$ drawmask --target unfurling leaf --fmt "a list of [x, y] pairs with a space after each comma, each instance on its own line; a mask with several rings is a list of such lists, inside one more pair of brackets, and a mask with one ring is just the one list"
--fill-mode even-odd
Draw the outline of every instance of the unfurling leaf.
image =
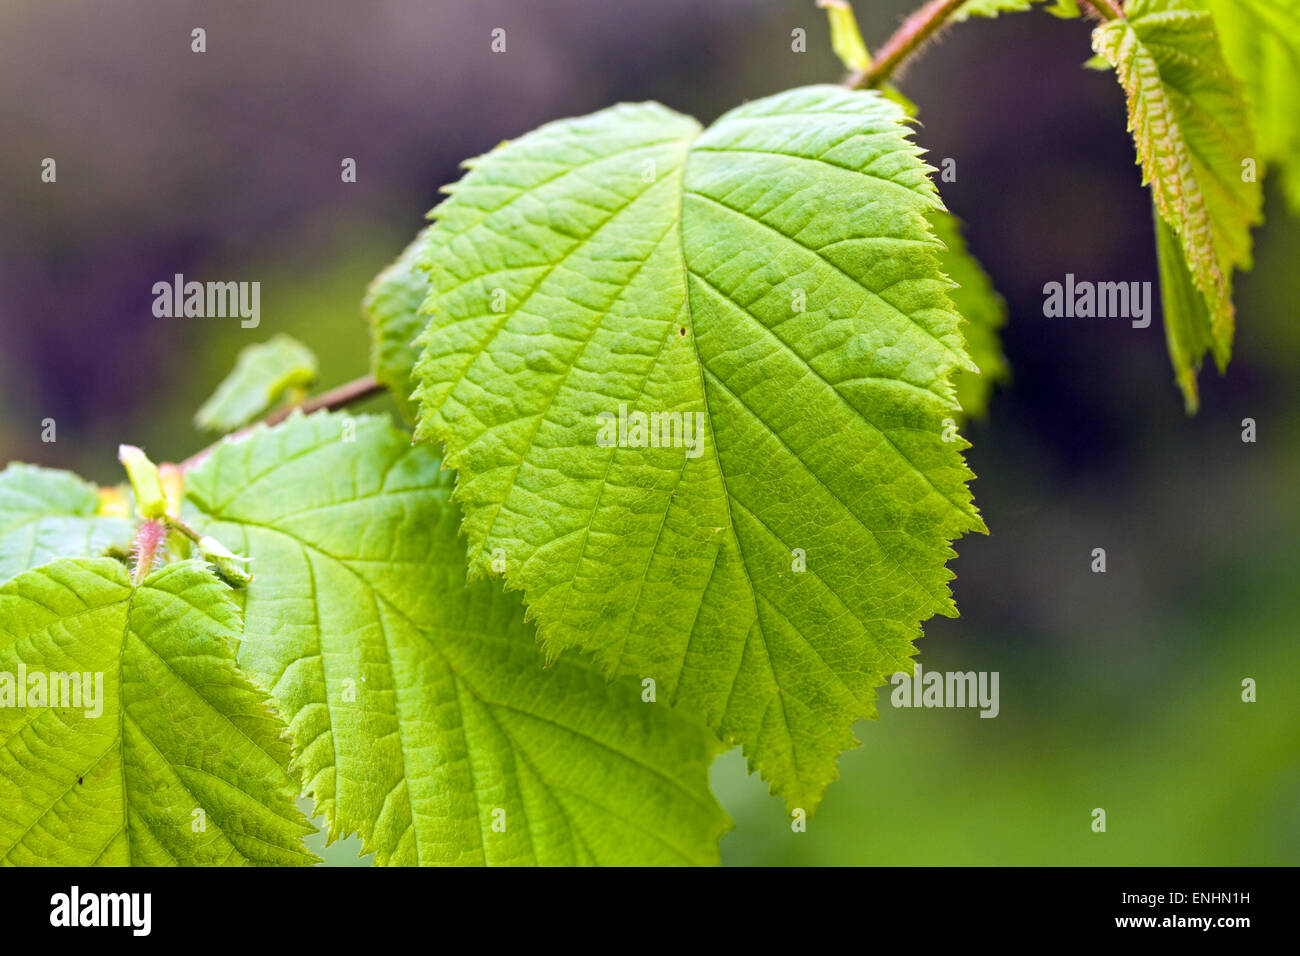
[[161, 518], [168, 512], [168, 498], [163, 488], [157, 466], [138, 447], [124, 444], [119, 446], [119, 459], [127, 474], [133, 492], [137, 513], [146, 520], [155, 520]]
[[1154, 216], [1157, 247], [1157, 258], [1166, 340], [1178, 385], [1184, 394], [1187, 411], [1192, 414], [1198, 407], [1197, 375], [1204, 355], [1213, 346], [1213, 334], [1205, 299], [1196, 288], [1188, 269], [1177, 238], [1157, 211]]
[[851, 4], [846, 0], [817, 0], [818, 6], [826, 9], [831, 33], [832, 48], [847, 70], [865, 70], [870, 66], [871, 58], [857, 24]]
[[[1190, 8], [1187, 0], [1132, 0], [1126, 5], [1127, 19], [1108, 20], [1093, 32], [1093, 49], [1114, 66], [1128, 102], [1129, 121], [1145, 183], [1149, 183], [1158, 212], [1176, 236], [1192, 282], [1204, 299], [1211, 332], [1209, 346], [1221, 370], [1229, 360], [1234, 327], [1233, 270], [1251, 266], [1251, 226], [1260, 220], [1261, 195], [1258, 182], [1242, 175], [1243, 161], [1256, 155], [1257, 147], [1242, 86], [1226, 66], [1210, 14]], [[1196, 409], [1195, 369], [1204, 353], [1170, 349], [1189, 410]], [[1166, 325], [1181, 320], [1166, 313]]]

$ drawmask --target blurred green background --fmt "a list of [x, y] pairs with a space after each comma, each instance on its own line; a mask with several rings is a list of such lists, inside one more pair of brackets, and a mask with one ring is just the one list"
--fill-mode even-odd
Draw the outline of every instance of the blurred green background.
[[[841, 758], [841, 776], [802, 834], [734, 751], [715, 766], [714, 787], [737, 825], [723, 840], [723, 862], [738, 864], [1300, 864], [1300, 410], [1296, 371], [1300, 361], [1300, 229], [1270, 189], [1253, 272], [1238, 279], [1238, 344], [1226, 377], [1203, 373], [1201, 414], [1184, 416], [1157, 322], [1140, 331], [1121, 321], [1043, 318], [1041, 285], [1064, 277], [1156, 281], [1150, 213], [1124, 126], [1122, 97], [1112, 76], [1079, 69], [1089, 52], [1087, 24], [1030, 13], [959, 25], [911, 65], [899, 84], [922, 108], [917, 136], [935, 162], [954, 157], [958, 178], [942, 190], [1010, 309], [1004, 343], [1015, 379], [967, 429], [977, 500], [993, 533], [959, 542], [954, 589], [963, 618], [929, 622], [919, 658], [926, 670], [999, 671], [1002, 713], [991, 721], [970, 710], [893, 710], [856, 728], [864, 745]], [[655, 99], [707, 121], [744, 99], [839, 76], [822, 14], [810, 0], [447, 2], [71, 2], [54, 5], [25, 0], [0, 7], [0, 252], [0, 457], [74, 469], [98, 481], [117, 481], [116, 443], [140, 443], [157, 459], [180, 459], [208, 442], [190, 419], [245, 345], [287, 331], [318, 351], [325, 387], [365, 372], [369, 346], [357, 305], [369, 280], [412, 236], [461, 161], [548, 120], [627, 100]], [[235, 320], [153, 318], [151, 286], [178, 271], [190, 278], [261, 281], [261, 328], [244, 331]], [[912, 2], [873, 0], [857, 10], [870, 46], [886, 37]], [[351, 839], [325, 851], [331, 864], [357, 861]], [[57, 158], [58, 184], [40, 183], [40, 161]], [[489, 32], [507, 29], [507, 53], [489, 53]], [[193, 27], [206, 28], [208, 53], [189, 52]], [[342, 158], [357, 159], [358, 183], [340, 182]], [[1108, 573], [1090, 573], [1094, 547], [1107, 549]], [[1258, 443], [1240, 441], [1242, 418], [1258, 421]], [[1240, 702], [1244, 677], [1258, 681], [1258, 703]], [[1094, 807], [1107, 810], [1107, 833], [1091, 832]], [[807, 30], [807, 53], [791, 52], [793, 29]], [[41, 442], [42, 419], [56, 419], [57, 442]]]

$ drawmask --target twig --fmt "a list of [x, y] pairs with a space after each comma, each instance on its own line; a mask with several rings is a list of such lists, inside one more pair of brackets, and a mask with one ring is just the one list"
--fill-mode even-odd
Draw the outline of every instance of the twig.
[[966, 0], [931, 0], [907, 17], [901, 25], [879, 50], [870, 66], [863, 70], [855, 71], [844, 80], [843, 85], [850, 89], [860, 89], [878, 86], [892, 75], [902, 62], [924, 44]]
[[[259, 424], [270, 426], [280, 423], [296, 410], [307, 414], [324, 409], [332, 410], [342, 408], [384, 391], [385, 387], [372, 376], [368, 375], [344, 384], [305, 401], [301, 404], [280, 409], [272, 413]], [[179, 468], [183, 471], [191, 470], [212, 454], [223, 438], [181, 462]], [[225, 437], [237, 440], [247, 435], [257, 426], [253, 425], [238, 430]]]
[[[870, 66], [850, 73], [841, 84], [850, 90], [877, 87], [890, 77], [906, 59], [916, 52], [926, 41], [938, 31], [966, 0], [931, 0], [910, 15], [881, 47]], [[1125, 18], [1120, 0], [1081, 0], [1105, 20]]]
[[344, 384], [305, 401], [300, 405], [283, 408], [269, 415], [264, 422], [268, 426], [277, 424], [285, 419], [295, 410], [300, 410], [305, 414], [322, 409], [338, 409], [369, 397], [383, 391], [385, 387], [372, 376], [368, 375]]

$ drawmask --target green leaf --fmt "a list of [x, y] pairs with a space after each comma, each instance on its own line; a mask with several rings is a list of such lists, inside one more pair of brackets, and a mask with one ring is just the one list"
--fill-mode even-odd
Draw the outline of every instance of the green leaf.
[[118, 457], [127, 474], [139, 515], [148, 520], [160, 519], [166, 514], [168, 505], [167, 496], [163, 489], [158, 468], [139, 447], [124, 444], [119, 446]]
[[898, 105], [902, 110], [906, 118], [910, 120], [915, 119], [919, 114], [919, 107], [895, 86], [889, 83], [882, 83], [877, 88], [882, 95]]
[[[1189, 8], [1182, 0], [1132, 0], [1126, 7], [1128, 19], [1108, 21], [1093, 32], [1093, 49], [1114, 66], [1128, 102], [1129, 121], [1145, 183], [1149, 183], [1159, 214], [1176, 234], [1193, 283], [1204, 299], [1212, 331], [1210, 347], [1221, 369], [1229, 359], [1233, 331], [1232, 276], [1234, 268], [1249, 268], [1251, 260], [1250, 227], [1260, 219], [1261, 194], [1257, 182], [1243, 180], [1243, 161], [1258, 154], [1242, 88], [1225, 64], [1210, 14]], [[1195, 377], [1190, 364], [1174, 368], [1181, 384]], [[1190, 407], [1196, 399], [1184, 386], [1185, 397]], [[1166, 324], [1180, 320], [1166, 315]]]
[[1212, 13], [1227, 62], [1235, 74], [1243, 79], [1253, 109], [1262, 164], [1276, 165], [1291, 209], [1300, 216], [1300, 107], [1296, 104], [1300, 94], [1300, 0], [1193, 0], [1195, 5]]
[[132, 523], [127, 518], [98, 515], [99, 495], [95, 486], [68, 472], [15, 463], [0, 471], [0, 582], [61, 557], [99, 557], [111, 550], [125, 551], [131, 543]]
[[[448, 465], [456, 468], [472, 572], [488, 572], [502, 558], [508, 586], [522, 589], [551, 656], [573, 646], [592, 650], [607, 673], [656, 678], [662, 699], [688, 707], [728, 741], [737, 741], [791, 807], [812, 808], [835, 773], [838, 751], [855, 745], [851, 723], [874, 712], [874, 688], [909, 663], [921, 619], [956, 612], [947, 585], [950, 538], [984, 527], [971, 502], [960, 440], [944, 441], [945, 422], [955, 409], [951, 372], [972, 369], [926, 215], [942, 207], [895, 105], [877, 94], [823, 86], [795, 90], [733, 109], [708, 129], [657, 104], [625, 105], [544, 127], [481, 158], [438, 209], [429, 242], [432, 283], [420, 366], [421, 438], [445, 441]], [[657, 447], [601, 446], [620, 411], [659, 415], [669, 439]]]
[[992, 18], [1004, 13], [1023, 12], [1028, 11], [1034, 2], [1043, 2], [1043, 0], [971, 0], [962, 6], [950, 18], [952, 22], [961, 22], [973, 17], [979, 17]]
[[832, 48], [847, 70], [854, 71], [867, 69], [871, 63], [871, 58], [861, 35], [851, 4], [846, 0], [817, 0], [819, 6], [826, 9], [831, 33]]
[[257, 576], [243, 592], [246, 630], [239, 663], [272, 689], [295, 734], [295, 766], [335, 835], [358, 831], [378, 864], [715, 864], [727, 820], [708, 790], [708, 767], [719, 745], [705, 729], [686, 722], [661, 703], [644, 703], [636, 681], [608, 684], [596, 669], [574, 656], [547, 668], [518, 604], [487, 581], [466, 587], [457, 511], [450, 501], [452, 478], [432, 452], [380, 419], [294, 415], [284, 424], [223, 445], [190, 476], [188, 491], [196, 522], [253, 558]]
[[957, 219], [947, 212], [934, 212], [929, 217], [936, 235], [947, 248], [940, 256], [941, 270], [958, 285], [950, 293], [953, 304], [966, 322], [962, 327], [968, 352], [979, 369], [979, 374], [959, 370], [955, 377], [957, 399], [964, 413], [972, 418], [985, 415], [993, 388], [1009, 379], [1010, 373], [1001, 349], [998, 333], [1006, 320], [1006, 306], [977, 260], [968, 251]]
[[1184, 395], [1187, 413], [1194, 414], [1199, 405], [1197, 378], [1203, 355], [1213, 345], [1213, 334], [1205, 300], [1194, 285], [1176, 236], [1156, 211], [1155, 225], [1162, 306], [1164, 315], [1166, 339], [1177, 382]]
[[[59, 560], [0, 585], [0, 775], [0, 861], [22, 865], [163, 865], [308, 864], [316, 861], [300, 844], [312, 828], [294, 805], [294, 790], [284, 770], [289, 755], [282, 724], [265, 697], [238, 672], [233, 658], [240, 625], [237, 612], [219, 583], [195, 564], [176, 564], [150, 575], [139, 588], [132, 588], [122, 564], [108, 559]], [[33, 695], [39, 675], [44, 705], [54, 704], [53, 675], [77, 674], [83, 688], [103, 686], [93, 701], [72, 696], [72, 706], [40, 706]], [[26, 670], [26, 700], [18, 698], [18, 680]]]
[[239, 428], [261, 417], [273, 407], [285, 393], [309, 387], [317, 378], [317, 360], [311, 350], [288, 335], [277, 334], [268, 341], [246, 347], [239, 354], [234, 368], [196, 415], [196, 424], [205, 430], [226, 432]]
[[[973, 17], [993, 18], [1005, 13], [1026, 12], [1036, 3], [1043, 3], [1047, 0], [970, 0], [954, 13], [950, 19], [954, 22], [961, 22]], [[1064, 19], [1080, 18], [1081, 13], [1076, 0], [1054, 0], [1043, 9], [1054, 16]]]
[[1060, 19], [1075, 19], [1081, 17], [1082, 13], [1078, 5], [1078, 0], [1055, 0], [1052, 4], [1045, 8], [1046, 12]]
[[430, 228], [419, 234], [393, 263], [373, 281], [363, 301], [363, 311], [370, 325], [372, 341], [372, 371], [378, 381], [388, 388], [406, 421], [415, 421], [417, 409], [410, 396], [414, 386], [410, 378], [420, 352], [415, 340], [423, 328], [425, 320], [419, 316], [419, 307], [428, 293], [429, 279], [427, 272], [419, 266]]

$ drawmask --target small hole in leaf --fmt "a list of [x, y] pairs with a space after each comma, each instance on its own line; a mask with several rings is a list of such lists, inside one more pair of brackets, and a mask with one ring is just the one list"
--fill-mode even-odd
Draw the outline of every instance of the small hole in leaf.
[[77, 781], [79, 785], [83, 783], [83, 778], [79, 776]]
[[679, 332], [681, 336], [686, 336], [687, 332], [686, 328], [684, 327], [680, 327]]

